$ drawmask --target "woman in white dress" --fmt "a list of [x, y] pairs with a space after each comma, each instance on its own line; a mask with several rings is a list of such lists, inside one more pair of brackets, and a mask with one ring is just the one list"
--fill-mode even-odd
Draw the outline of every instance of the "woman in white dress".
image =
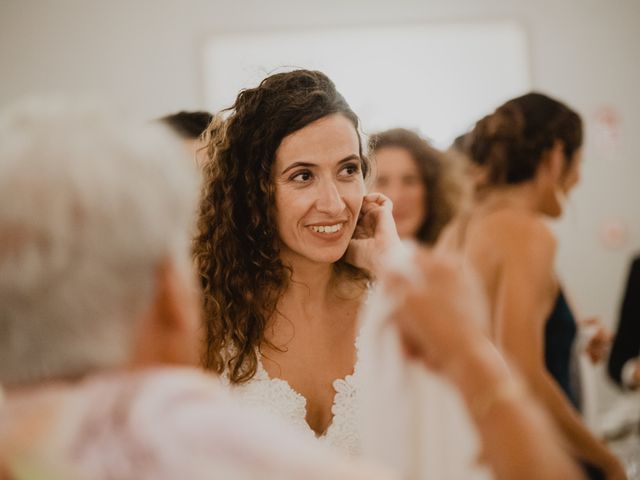
[[329, 78], [320, 72], [301, 70], [268, 76], [258, 87], [240, 92], [225, 121], [213, 122], [209, 129], [208, 163], [204, 168], [204, 187], [194, 253], [204, 290], [206, 337], [204, 365], [227, 379], [244, 402], [263, 407], [353, 456], [360, 450], [355, 412], [358, 370], [356, 339], [358, 332], [357, 319], [378, 261], [387, 247], [399, 241], [388, 200], [380, 194], [366, 195], [365, 180], [371, 172], [358, 130], [359, 120]]

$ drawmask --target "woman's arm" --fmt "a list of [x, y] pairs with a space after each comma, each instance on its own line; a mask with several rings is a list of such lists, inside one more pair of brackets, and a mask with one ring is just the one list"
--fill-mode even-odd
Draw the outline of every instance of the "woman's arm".
[[531, 480], [547, 479], [576, 479], [583, 478], [578, 467], [570, 458], [550, 420], [526, 389], [520, 379], [511, 373], [503, 359], [496, 350], [479, 345], [477, 352], [469, 353], [459, 360], [458, 368], [447, 375], [461, 393], [475, 423], [483, 445], [484, 455], [492, 466], [497, 478]]
[[616, 458], [587, 428], [546, 369], [544, 363], [544, 326], [557, 290], [553, 276], [555, 249], [555, 241], [545, 225], [540, 220], [521, 221], [507, 232], [511, 234], [503, 236], [503, 262], [500, 272], [494, 310], [495, 329], [497, 333], [496, 342], [507, 358], [523, 375], [529, 387], [553, 418], [568, 444], [577, 456], [603, 469], [609, 478], [625, 478], [621, 465]]

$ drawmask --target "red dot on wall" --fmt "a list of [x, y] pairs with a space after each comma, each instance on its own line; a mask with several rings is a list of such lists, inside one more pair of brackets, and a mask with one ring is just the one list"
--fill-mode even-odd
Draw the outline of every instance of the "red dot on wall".
[[615, 218], [609, 218], [602, 221], [599, 234], [602, 245], [609, 249], [618, 249], [624, 247], [627, 243], [629, 234], [628, 231], [628, 227], [626, 223], [623, 219]]

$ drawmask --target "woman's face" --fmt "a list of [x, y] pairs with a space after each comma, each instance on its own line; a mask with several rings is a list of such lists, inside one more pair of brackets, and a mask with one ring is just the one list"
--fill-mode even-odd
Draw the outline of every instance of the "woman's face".
[[322, 118], [289, 135], [283, 139], [276, 153], [273, 169], [275, 185], [276, 219], [279, 236], [281, 257], [289, 263], [302, 259], [316, 263], [334, 263], [343, 256], [355, 229], [365, 192], [358, 136], [353, 124], [343, 115], [333, 114]]
[[568, 196], [574, 188], [579, 182], [581, 173], [582, 154], [581, 150], [576, 151], [568, 168], [566, 164], [567, 161], [561, 143], [559, 147], [555, 147], [551, 153], [556, 158], [551, 160], [553, 165], [555, 159], [555, 165], [551, 167], [549, 194], [543, 197], [541, 208], [542, 212], [551, 217], [556, 218], [562, 215]]
[[571, 160], [571, 164], [563, 176], [561, 183], [561, 187], [567, 196], [580, 181], [582, 164], [582, 150], [577, 150]]
[[393, 215], [400, 238], [415, 238], [428, 213], [426, 203], [428, 193], [416, 163], [409, 151], [401, 147], [390, 146], [381, 148], [375, 152], [375, 158], [377, 169], [377, 175], [375, 183], [375, 190], [389, 197], [393, 203]]

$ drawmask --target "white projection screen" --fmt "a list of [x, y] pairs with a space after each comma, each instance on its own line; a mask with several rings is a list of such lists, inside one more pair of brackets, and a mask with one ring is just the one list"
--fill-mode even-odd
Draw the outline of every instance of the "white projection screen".
[[443, 149], [458, 135], [464, 132], [479, 118], [507, 99], [525, 92], [531, 87], [527, 36], [522, 26], [515, 22], [498, 22], [407, 25], [401, 26], [218, 34], [208, 39], [204, 52], [204, 80], [206, 106], [216, 111], [231, 105], [239, 89], [254, 86], [269, 73], [300, 67], [324, 71], [331, 77], [361, 119], [365, 134], [396, 126], [415, 129]]

